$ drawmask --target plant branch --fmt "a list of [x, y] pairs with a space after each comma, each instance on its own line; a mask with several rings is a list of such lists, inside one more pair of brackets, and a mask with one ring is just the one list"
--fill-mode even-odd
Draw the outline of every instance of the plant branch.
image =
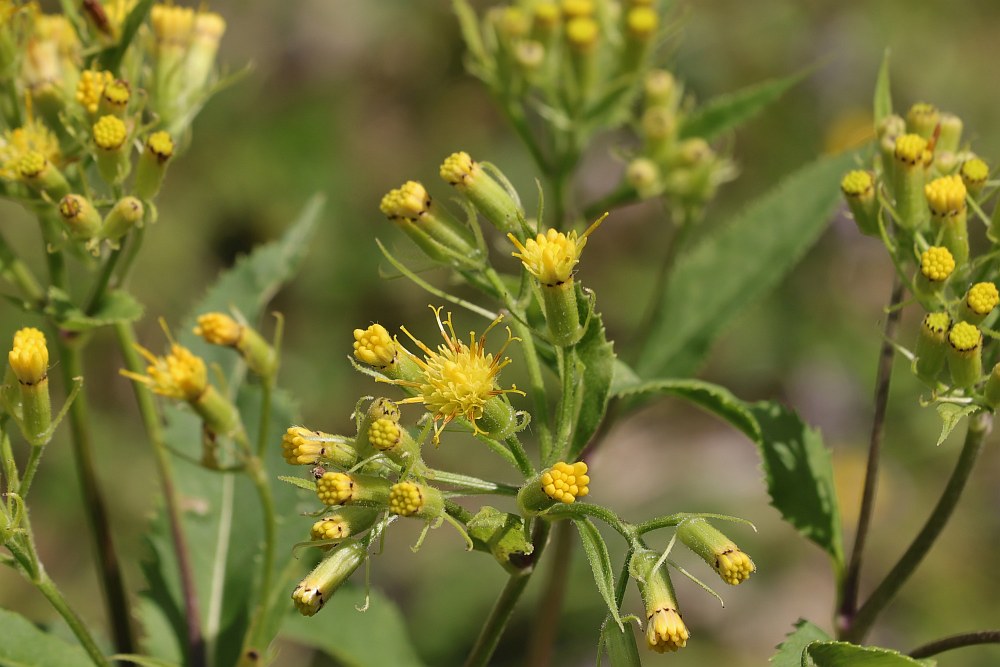
[[903, 296], [903, 284], [898, 275], [894, 274], [876, 375], [874, 398], [874, 411], [870, 436], [866, 471], [854, 543], [847, 570], [840, 583], [837, 623], [842, 629], [849, 626], [857, 609], [858, 596], [863, 555], [876, 497], [881, 446], [884, 438], [885, 422], [895, 350], [893, 344], [902, 311], [898, 306]]
[[553, 651], [566, 590], [573, 550], [573, 534], [571, 522], [562, 521], [555, 528], [553, 553], [539, 610], [533, 623], [534, 631], [526, 664], [532, 667], [545, 667], [552, 664]]
[[[139, 411], [152, 448], [165, 500], [165, 505], [171, 536], [171, 540], [178, 568], [184, 605], [187, 636], [186, 654], [191, 667], [203, 667], [206, 663], [205, 646], [197, 594], [194, 584], [193, 573], [181, 519], [173, 471], [161, 422], [152, 394], [145, 388], [132, 383]], [[136, 350], [136, 337], [132, 325], [127, 323], [117, 323], [115, 330], [126, 368], [131, 372], [142, 373], [145, 367]]]
[[930, 657], [946, 651], [969, 646], [994, 643], [1000, 643], [1000, 630], [987, 630], [976, 632], [954, 635], [923, 645], [910, 652], [910, 657], [917, 659]]
[[970, 418], [964, 444], [956, 466], [937, 504], [921, 530], [889, 573], [858, 611], [850, 626], [842, 633], [840, 638], [857, 643], [863, 640], [879, 614], [892, 599], [917, 568], [946, 525], [960, 498], [992, 425], [992, 415], [984, 412]]
[[488, 664], [511, 617], [517, 602], [527, 586], [535, 566], [545, 549], [550, 528], [548, 521], [535, 521], [532, 535], [533, 551], [527, 562], [519, 572], [511, 574], [505, 586], [501, 592], [474, 645], [465, 663], [465, 667], [484, 667]]

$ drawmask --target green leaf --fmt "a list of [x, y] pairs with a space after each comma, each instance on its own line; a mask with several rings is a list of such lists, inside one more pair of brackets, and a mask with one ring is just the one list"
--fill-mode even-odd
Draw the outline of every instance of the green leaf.
[[777, 653], [770, 658], [769, 663], [772, 667], [800, 667], [802, 663], [802, 657], [806, 646], [815, 641], [828, 640], [830, 636], [816, 625], [804, 619], [800, 619], [795, 625], [795, 630], [787, 636], [783, 642], [777, 646]]
[[93, 664], [85, 651], [80, 647], [44, 632], [22, 616], [8, 610], [0, 609], [0, 629], [2, 633], [0, 644], [0, 667], [89, 667]]
[[761, 402], [748, 406], [759, 426], [761, 437], [757, 443], [762, 459], [765, 478], [772, 504], [793, 527], [824, 550], [832, 557], [839, 573], [843, 566], [843, 549], [840, 519], [834, 484], [830, 451], [825, 445], [819, 432], [803, 423], [794, 411], [774, 402]]
[[491, 74], [493, 69], [493, 60], [487, 53], [480, 30], [478, 17], [469, 3], [465, 0], [453, 0], [452, 4], [455, 15], [458, 21], [462, 36], [471, 58], [470, 69], [483, 74]]
[[98, 58], [101, 64], [101, 68], [111, 71], [120, 77], [119, 68], [126, 52], [154, 3], [154, 0], [140, 0], [129, 14], [124, 22], [119, 42], [101, 52]]
[[634, 385], [639, 384], [642, 380], [633, 369], [620, 359], [616, 358], [614, 363], [612, 380], [610, 390], [611, 396], [617, 396], [621, 395]]
[[893, 113], [890, 82], [890, 50], [887, 48], [884, 53], [876, 82], [873, 106], [874, 108], [874, 117], [876, 128], [882, 120]]
[[500, 564], [506, 568], [511, 568], [510, 563], [511, 556], [521, 556], [531, 554], [535, 548], [525, 534], [524, 520], [521, 516], [501, 511], [489, 506], [484, 506], [467, 523], [466, 528], [471, 538], [480, 540], [488, 546], [491, 552]]
[[647, 343], [636, 366], [644, 377], [685, 376], [696, 370], [715, 337], [742, 310], [764, 296], [798, 261], [819, 236], [840, 196], [839, 184], [843, 173], [853, 165], [853, 155], [843, 155], [823, 158], [802, 168], [755, 202], [739, 216], [680, 257], [661, 298], [662, 306], [646, 337]]
[[359, 588], [348, 585], [340, 588], [324, 606], [321, 612], [312, 617], [304, 617], [297, 614], [290, 616], [283, 625], [282, 637], [321, 650], [346, 667], [416, 667], [423, 664], [417, 655], [410, 640], [401, 614], [393, 602], [376, 591], [371, 591], [367, 612], [359, 612], [356, 607], [365, 604], [364, 596]]
[[942, 421], [942, 429], [935, 446], [939, 446], [944, 442], [954, 429], [964, 418], [972, 415], [981, 410], [980, 406], [972, 404], [968, 405], [960, 405], [952, 403], [939, 403], [936, 408], [939, 415]]
[[759, 424], [747, 405], [724, 387], [699, 380], [681, 379], [664, 379], [666, 380], [637, 381], [630, 385], [616, 387], [615, 396], [626, 397], [647, 394], [671, 394], [690, 401], [727, 421], [755, 442], [760, 442], [761, 436]]
[[308, 491], [315, 492], [316, 490], [316, 484], [314, 481], [299, 477], [279, 475], [278, 479], [294, 486]]
[[56, 321], [60, 328], [68, 331], [83, 332], [117, 323], [126, 323], [134, 321], [142, 317], [144, 310], [142, 305], [126, 292], [119, 290], [109, 291], [89, 315], [74, 304], [65, 292], [55, 287], [50, 287], [45, 312]]
[[582, 338], [573, 349], [577, 358], [578, 396], [574, 427], [567, 460], [575, 460], [597, 430], [606, 413], [614, 368], [615, 355], [612, 344], [607, 341], [605, 329], [599, 315], [594, 313]]
[[627, 622], [622, 628], [611, 622], [612, 618], [608, 617], [603, 625], [601, 633], [601, 643], [607, 652], [612, 667], [641, 667], [642, 664], [633, 628], [631, 622]]
[[685, 118], [680, 129], [680, 138], [700, 137], [709, 140], [750, 120], [778, 99], [787, 90], [804, 79], [812, 68], [808, 68], [786, 77], [764, 81], [734, 92], [726, 94], [710, 99]]
[[618, 611], [618, 607], [615, 597], [615, 585], [613, 572], [607, 545], [592, 522], [587, 517], [577, 516], [570, 516], [576, 525], [581, 538], [582, 545], [593, 573], [595, 582], [599, 592], [606, 603], [610, 613], [618, 628], [623, 630], [624, 627]]
[[864, 647], [849, 643], [829, 641], [830, 642], [813, 642], [807, 646], [802, 658], [802, 667], [935, 667], [936, 661], [927, 659], [923, 660], [916, 660], [893, 650], [875, 647]]

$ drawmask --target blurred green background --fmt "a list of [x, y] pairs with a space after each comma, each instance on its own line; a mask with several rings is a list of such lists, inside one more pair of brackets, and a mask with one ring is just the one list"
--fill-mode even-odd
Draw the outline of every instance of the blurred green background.
[[[352, 329], [378, 320], [391, 330], [403, 323], [424, 335], [431, 330], [427, 296], [404, 280], [391, 279], [373, 241], [377, 236], [410, 258], [407, 242], [377, 210], [381, 195], [408, 179], [423, 180], [438, 197], [449, 194], [435, 173], [442, 158], [457, 149], [494, 162], [510, 176], [532, 210], [535, 174], [529, 159], [479, 84], [462, 69], [462, 46], [448, 2], [337, 0], [217, 1], [210, 5], [229, 21], [220, 60], [232, 70], [253, 62], [252, 74], [214, 99], [196, 122], [194, 145], [173, 165], [160, 200], [160, 217], [133, 278], [133, 289], [148, 306], [139, 334], [154, 350], [162, 341], [156, 317], [175, 325], [220, 271], [256, 244], [278, 236], [312, 193], [327, 194], [322, 223], [301, 275], [273, 304], [287, 319], [283, 384], [299, 398], [305, 425], [332, 432], [350, 432], [349, 415], [357, 397], [374, 389], [347, 364]], [[700, 100], [816, 63], [816, 72], [730, 140], [742, 173], [709, 210], [707, 226], [718, 224], [795, 167], [855, 138], [870, 119], [872, 90], [882, 51], [890, 47], [896, 107], [926, 100], [961, 116], [976, 152], [996, 164], [1000, 151], [994, 64], [1000, 56], [1000, 3], [837, 2], [830, 0], [679, 2], [684, 27], [667, 64]], [[759, 666], [800, 616], [829, 628], [834, 590], [825, 556], [786, 525], [768, 505], [753, 446], [737, 432], [683, 404], [662, 400], [618, 425], [593, 460], [592, 497], [633, 519], [680, 510], [734, 513], [754, 521], [760, 532], [726, 528], [758, 564], [758, 574], [738, 589], [725, 590], [726, 608], [686, 581], [675, 581], [692, 638], [682, 653], [667, 658], [643, 651], [644, 664]], [[820, 429], [832, 447], [849, 543], [860, 491], [883, 306], [892, 270], [878, 244], [857, 234], [849, 220], [838, 218], [789, 279], [764, 303], [743, 314], [717, 346], [702, 374], [746, 399], [783, 398]], [[988, 447], [953, 523], [871, 637], [873, 643], [904, 649], [944, 635], [999, 625], [994, 551], [1000, 537], [999, 458]], [[386, 554], [374, 559], [373, 585], [400, 603], [419, 652], [430, 666], [459, 664], [505, 577], [481, 554], [466, 555], [452, 530], [433, 531], [419, 554], [409, 552], [417, 531], [408, 527], [391, 531]], [[935, 449], [937, 416], [917, 404], [920, 389], [903, 361], [896, 364], [880, 494], [862, 592], [898, 557], [936, 499], [958, 451], [954, 439]], [[112, 339], [101, 337], [86, 373], [98, 411], [98, 452], [131, 588], [140, 588], [141, 533], [155, 505], [155, 475]], [[612, 339], [629, 340], [662, 252], [666, 221], [657, 204], [616, 211], [588, 246], [579, 278], [596, 292]], [[102, 622], [92, 552], [65, 434], [52, 445], [37, 483], [33, 516], [46, 566], [90, 621]], [[558, 665], [592, 665], [603, 607], [581, 553], [576, 553], [559, 634]], [[590, 153], [576, 187], [583, 202], [611, 190], [622, 169], [603, 140]], [[496, 665], [518, 665], [530, 634], [531, 612], [548, 568], [544, 563], [497, 655]], [[11, 572], [0, 572], [0, 604], [39, 620], [52, 618], [44, 601]], [[488, 474], [489, 455], [460, 440], [430, 454], [438, 466]], [[6, 233], [37, 262], [38, 239], [16, 207], [2, 206]], [[1000, 663], [1000, 649], [986, 646], [944, 655], [941, 666], [984, 667]], [[309, 664], [307, 654], [292, 644], [282, 646], [277, 665]], [[23, 322], [13, 307], [0, 311], [0, 334], [8, 338]], [[901, 342], [911, 344], [918, 315], [905, 314]], [[630, 589], [625, 608], [639, 614], [638, 596]], [[480, 328], [472, 316], [460, 313], [458, 327]], [[446, 276], [426, 274], [440, 285]]]

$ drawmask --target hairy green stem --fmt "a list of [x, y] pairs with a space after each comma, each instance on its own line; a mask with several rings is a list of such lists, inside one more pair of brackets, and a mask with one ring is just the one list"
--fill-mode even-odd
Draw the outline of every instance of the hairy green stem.
[[36, 586], [65, 621], [95, 664], [101, 667], [110, 667], [111, 663], [103, 654], [97, 646], [94, 640], [78, 615], [74, 612], [53, 582], [42, 569], [39, 580], [34, 582]]
[[530, 667], [545, 667], [552, 664], [553, 651], [568, 579], [573, 549], [573, 535], [571, 522], [564, 521], [557, 524], [554, 531], [554, 541], [553, 552], [539, 610], [533, 622], [534, 629], [526, 664]]
[[[152, 394], [145, 388], [133, 382], [133, 389], [142, 421], [151, 444], [163, 494], [173, 549], [177, 563], [184, 606], [187, 637], [185, 652], [191, 667], [204, 667], [206, 660], [205, 644], [201, 626], [200, 612], [191, 563], [181, 519], [172, 465], [170, 459], [161, 421]], [[144, 365], [136, 349], [136, 335], [130, 323], [116, 323], [115, 331], [126, 369], [139, 374], [144, 371]]]
[[992, 425], [992, 414], [980, 413], [970, 419], [963, 447], [955, 468], [937, 504], [921, 530], [907, 549], [882, 582], [859, 609], [850, 626], [840, 633], [840, 638], [857, 643], [863, 641], [878, 615], [895, 596], [916, 569], [935, 542], [951, 516], [963, 492]]
[[114, 270], [122, 253], [121, 247], [113, 251], [104, 262], [101, 268], [99, 275], [92, 288], [91, 293], [86, 302], [84, 312], [89, 315], [95, 311], [98, 305], [104, 297], [109, 287]]
[[[77, 469], [85, 506], [88, 512], [98, 555], [98, 567], [112, 628], [117, 653], [132, 653], [134, 649], [130, 610], [120, 563], [113, 541], [107, 508], [98, 483], [91, 437], [90, 414], [85, 392], [81, 392], [72, 403], [69, 410], [70, 429]], [[71, 387], [76, 378], [83, 375], [82, 353], [79, 347], [66, 343], [64, 332], [57, 332], [55, 338], [65, 387]]]
[[874, 399], [874, 408], [865, 476], [854, 544], [846, 574], [842, 577], [839, 588], [839, 600], [836, 620], [838, 627], [847, 628], [857, 608], [858, 593], [864, 549], [876, 498], [881, 447], [884, 435], [885, 422], [895, 349], [893, 343], [902, 311], [898, 306], [903, 296], [903, 285], [898, 275], [894, 275], [888, 307], [876, 376]]
[[481, 630], [465, 663], [465, 667], [484, 667], [488, 664], [513, 613], [515, 606], [528, 584], [535, 567], [546, 547], [550, 527], [548, 521], [536, 521], [532, 533], [532, 542], [534, 549], [526, 565], [518, 572], [511, 575], [496, 601], [492, 610]]
[[921, 646], [910, 652], [910, 657], [917, 659], [930, 657], [946, 651], [969, 646], [987, 644], [1000, 644], [1000, 630], [987, 630], [950, 636]]
[[44, 446], [32, 446], [30, 450], [28, 462], [25, 467], [25, 471], [20, 483], [17, 487], [17, 493], [25, 500], [28, 493], [32, 482], [40, 462], [42, 454], [44, 450]]
[[544, 511], [543, 516], [551, 518], [589, 516], [604, 522], [621, 535], [630, 544], [638, 538], [637, 527], [620, 519], [616, 514], [604, 506], [583, 502], [574, 502], [570, 504], [558, 503]]
[[518, 468], [525, 478], [530, 478], [535, 474], [535, 470], [528, 457], [524, 448], [516, 434], [512, 434], [505, 439], [505, 442], [514, 456]]

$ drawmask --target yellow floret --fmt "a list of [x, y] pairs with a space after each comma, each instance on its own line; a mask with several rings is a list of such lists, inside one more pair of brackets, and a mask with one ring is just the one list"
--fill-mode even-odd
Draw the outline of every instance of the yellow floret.
[[599, 24], [593, 19], [589, 17], [581, 16], [569, 20], [566, 27], [566, 38], [570, 45], [579, 50], [584, 50], [593, 47], [597, 42], [600, 32]]
[[737, 585], [748, 579], [755, 570], [755, 566], [749, 556], [737, 548], [733, 548], [717, 556], [715, 563], [715, 569], [723, 580], [732, 585]]
[[927, 334], [943, 342], [944, 335], [951, 326], [951, 318], [946, 312], [939, 312], [937, 313], [929, 313], [922, 319], [922, 325]]
[[568, 464], [564, 462], [558, 462], [542, 474], [541, 481], [543, 491], [552, 499], [568, 504], [589, 494], [589, 478], [587, 474], [588, 468], [585, 462], [580, 461], [573, 464]]
[[343, 539], [349, 536], [350, 530], [349, 524], [339, 517], [334, 516], [324, 518], [314, 523], [310, 531], [311, 538], [314, 540], [338, 540]]
[[424, 501], [420, 486], [410, 482], [400, 482], [392, 486], [390, 490], [389, 503], [389, 511], [400, 516], [410, 516], [420, 511], [424, 504]]
[[191, 8], [168, 5], [158, 4], [153, 6], [150, 14], [153, 30], [158, 42], [162, 43], [185, 44], [191, 36], [195, 15]]
[[243, 326], [231, 317], [223, 313], [213, 312], [198, 316], [197, 326], [192, 331], [210, 344], [226, 346], [235, 346], [239, 341], [243, 332]]
[[562, 13], [568, 19], [580, 17], [589, 17], [594, 13], [595, 9], [593, 0], [563, 0], [562, 5]]
[[448, 183], [459, 188], [463, 188], [471, 184], [481, 173], [481, 167], [474, 161], [468, 153], [461, 151], [449, 155], [440, 166], [439, 173], [442, 179]]
[[123, 108], [128, 104], [131, 96], [131, 91], [127, 82], [120, 79], [116, 79], [106, 84], [103, 93], [103, 99], [114, 107]]
[[421, 183], [414, 181], [408, 181], [399, 188], [392, 190], [383, 197], [380, 204], [380, 209], [390, 220], [399, 219], [415, 220], [420, 216], [427, 212], [431, 205], [431, 199], [425, 188]]
[[965, 183], [967, 188], [982, 185], [987, 179], [989, 175], [989, 168], [986, 162], [977, 157], [965, 161], [960, 170], [961, 177]]
[[317, 495], [320, 501], [329, 506], [340, 505], [348, 502], [353, 498], [355, 485], [353, 479], [348, 475], [343, 473], [327, 471], [317, 482]]
[[938, 178], [925, 185], [925, 196], [932, 212], [936, 215], [940, 216], [955, 215], [966, 209], [966, 187], [961, 177], [957, 175], [951, 175]]
[[106, 150], [115, 150], [121, 147], [124, 143], [127, 137], [127, 128], [122, 120], [112, 115], [105, 115], [98, 120], [93, 126], [93, 133], [95, 144], [100, 148]]
[[990, 282], [981, 282], [972, 286], [969, 290], [966, 298], [966, 302], [970, 310], [978, 315], [985, 315], [992, 311], [1000, 302], [1000, 293], [994, 283]]
[[647, 618], [647, 629], [646, 633], [648, 646], [657, 653], [674, 652], [681, 648], [685, 647], [690, 634], [678, 611], [672, 608], [660, 608], [653, 611]]
[[395, 362], [397, 353], [396, 343], [384, 327], [379, 324], [374, 324], [365, 329], [355, 329], [353, 333], [355, 340], [353, 347], [355, 358], [364, 363], [379, 368], [385, 368]]
[[927, 150], [928, 144], [927, 140], [916, 134], [906, 134], [896, 138], [894, 152], [896, 159], [910, 166], [929, 161], [929, 153]]
[[110, 71], [86, 70], [81, 73], [77, 86], [75, 95], [76, 99], [89, 113], [93, 114], [97, 112], [101, 95], [107, 85], [115, 79]]
[[921, 256], [921, 272], [927, 279], [933, 282], [942, 282], [948, 278], [954, 270], [956, 265], [953, 257], [951, 253], [947, 248], [939, 246], [932, 246], [925, 251]]
[[402, 435], [401, 428], [392, 418], [385, 417], [374, 420], [368, 430], [368, 438], [373, 447], [381, 451], [384, 451], [392, 449], [399, 445]]
[[316, 465], [326, 452], [325, 444], [321, 439], [321, 435], [314, 431], [301, 427], [294, 426], [288, 428], [282, 439], [282, 455], [286, 462], [292, 465]]
[[874, 179], [870, 172], [862, 170], [853, 170], [845, 175], [841, 182], [841, 187], [842, 191], [846, 196], [853, 197], [859, 197], [871, 191], [874, 187]]
[[42, 154], [36, 151], [31, 151], [26, 153], [17, 161], [15, 169], [18, 175], [23, 179], [28, 179], [36, 177], [41, 174], [46, 167], [48, 162]]
[[626, 19], [626, 24], [629, 34], [638, 39], [647, 39], [656, 31], [659, 26], [659, 16], [655, 10], [649, 7], [634, 7], [627, 12]]
[[167, 160], [173, 155], [174, 149], [174, 144], [170, 135], [164, 131], [159, 131], [150, 135], [146, 144], [148, 148], [158, 159], [161, 163]]
[[976, 326], [966, 322], [959, 322], [953, 326], [948, 336], [949, 342], [954, 349], [960, 352], [968, 352], [974, 350], [981, 345], [982, 339], [982, 335], [980, 331]]
[[20, 383], [24, 385], [33, 385], [46, 378], [49, 359], [44, 333], [35, 328], [29, 327], [18, 330], [15, 334], [12, 347], [9, 353], [8, 357], [11, 368]]

